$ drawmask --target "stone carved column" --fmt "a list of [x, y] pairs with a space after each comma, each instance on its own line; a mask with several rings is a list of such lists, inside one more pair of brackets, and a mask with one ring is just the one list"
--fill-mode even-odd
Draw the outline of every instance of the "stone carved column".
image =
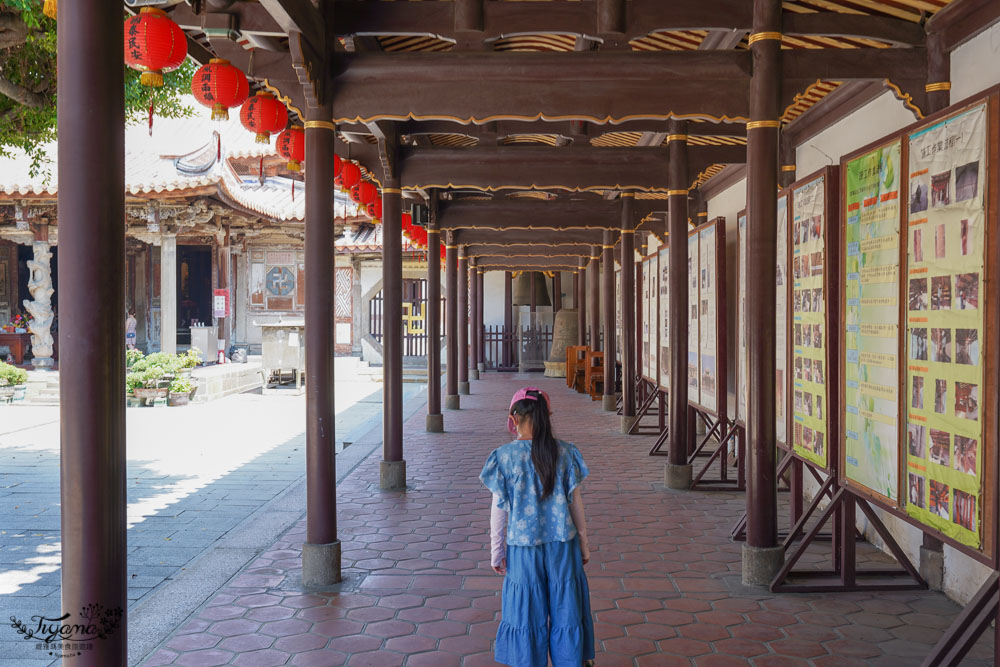
[[33, 246], [34, 259], [27, 262], [30, 273], [28, 289], [34, 300], [24, 300], [23, 305], [33, 318], [30, 327], [32, 338], [33, 365], [37, 368], [44, 368], [53, 366], [53, 339], [50, 331], [54, 316], [51, 304], [51, 295], [55, 292], [52, 286], [50, 261], [52, 256], [49, 243], [45, 241], [34, 241]]

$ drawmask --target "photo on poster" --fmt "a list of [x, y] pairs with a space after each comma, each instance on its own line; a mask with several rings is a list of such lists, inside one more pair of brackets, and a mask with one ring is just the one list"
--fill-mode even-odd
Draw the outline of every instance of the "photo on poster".
[[931, 479], [929, 484], [929, 511], [945, 519], [950, 519], [949, 503], [950, 499], [950, 487], [944, 483]]
[[924, 277], [922, 278], [914, 278], [909, 280], [908, 307], [909, 311], [921, 311], [927, 309], [928, 301], [928, 279]]
[[[812, 359], [806, 358], [802, 360], [802, 379], [808, 382], [812, 382], [813, 375], [812, 368]], [[795, 360], [798, 361], [799, 357]]]
[[976, 439], [958, 435], [956, 434], [954, 440], [954, 465], [955, 469], [965, 474], [976, 476], [976, 471], [978, 448], [978, 442]]
[[935, 257], [937, 259], [946, 259], [946, 227], [944, 224], [940, 224], [935, 227], [934, 237]]
[[821, 240], [822, 236], [822, 231], [823, 215], [816, 215], [811, 218], [810, 231], [810, 240], [812, 241]]
[[956, 202], [960, 202], [976, 198], [978, 191], [979, 162], [975, 161], [955, 168], [955, 198]]
[[922, 229], [918, 228], [913, 230], [913, 259], [914, 263], [923, 262], [923, 246]]
[[803, 411], [806, 416], [813, 416], [813, 395], [807, 392], [803, 392]]
[[714, 395], [716, 382], [715, 357], [710, 355], [702, 355], [701, 358], [702, 371], [701, 376], [701, 388], [703, 393]]
[[973, 310], [978, 309], [979, 285], [979, 273], [967, 273], [955, 275], [955, 301], [958, 310]]
[[798, 390], [794, 391], [794, 410], [797, 412], [803, 412], [803, 392]]
[[813, 447], [813, 451], [816, 455], [820, 456], [824, 456], [824, 436], [823, 432], [819, 431], [815, 431], [814, 436]]
[[708, 286], [707, 282], [708, 278], [708, 272], [707, 268], [701, 268], [701, 287], [704, 291]]
[[708, 299], [705, 299], [701, 300], [701, 315], [703, 316], [707, 315], [708, 311], [709, 302]]
[[942, 379], [937, 379], [935, 382], [935, 401], [934, 412], [941, 414], [946, 414], [947, 410], [947, 381]]
[[929, 184], [925, 173], [921, 177], [911, 178], [910, 185], [910, 196], [909, 211], [911, 214], [927, 210], [928, 204], [928, 194]]
[[910, 359], [927, 361], [927, 329], [923, 327], [915, 327], [910, 329]]
[[810, 347], [812, 338], [812, 324], [803, 324], [802, 327], [803, 334], [802, 341], [802, 347]]
[[954, 494], [954, 523], [968, 530], [972, 531], [976, 531], [975, 511], [976, 513], [976, 497], [959, 489], [955, 489]]
[[955, 416], [978, 422], [979, 417], [978, 402], [978, 385], [970, 383], [955, 382]]
[[698, 376], [697, 353], [694, 351], [689, 351], [688, 356], [688, 386], [690, 391], [697, 392], [698, 388]]
[[821, 276], [823, 273], [823, 255], [822, 251], [817, 251], [811, 254], [811, 276]]
[[978, 336], [978, 329], [955, 329], [956, 347], [956, 363], [975, 366], [979, 364], [980, 354], [980, 350]]
[[815, 348], [820, 348], [823, 346], [822, 337], [822, 324], [814, 324], [812, 328], [813, 332], [812, 346]]
[[908, 430], [908, 452], [911, 457], [925, 458], [926, 454], [926, 426], [919, 424], [909, 423], [907, 428]]
[[795, 423], [793, 427], [793, 445], [798, 446], [802, 446], [803, 432], [803, 425], [800, 423]]
[[922, 376], [913, 376], [912, 379], [911, 404], [911, 408], [923, 410], [924, 406], [924, 382], [925, 378]]
[[820, 286], [812, 290], [812, 312], [823, 312], [823, 290]]
[[952, 359], [951, 346], [951, 329], [945, 328], [931, 328], [930, 361], [941, 363], [951, 363]]
[[950, 433], [941, 430], [932, 428], [930, 431], [930, 441], [929, 460], [934, 463], [944, 466], [950, 466]]
[[925, 477], [911, 472], [908, 475], [908, 504], [922, 508], [926, 508], [925, 495]]
[[934, 175], [931, 180], [931, 208], [937, 208], [947, 206], [951, 203], [950, 196], [950, 186], [951, 170]]
[[813, 431], [811, 428], [803, 427], [802, 447], [809, 451], [813, 451]]
[[813, 361], [813, 382], [819, 385], [825, 385], [825, 377], [823, 371], [823, 364], [822, 360], [817, 359]]
[[794, 337], [794, 345], [799, 346], [802, 344], [802, 325], [800, 324], [793, 325]]
[[960, 223], [960, 244], [961, 254], [964, 256], [969, 255], [972, 251], [972, 240], [970, 234], [970, 225], [969, 220], [963, 219]]
[[952, 302], [951, 293], [951, 276], [936, 276], [931, 279], [931, 310], [950, 310]]

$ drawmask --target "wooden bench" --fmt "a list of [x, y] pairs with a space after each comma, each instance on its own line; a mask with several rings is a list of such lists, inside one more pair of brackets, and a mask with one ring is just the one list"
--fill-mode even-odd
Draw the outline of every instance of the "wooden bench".
[[590, 394], [592, 400], [597, 400], [602, 397], [604, 388], [604, 353], [599, 351], [588, 351], [586, 356], [585, 369], [585, 391]]
[[586, 354], [588, 350], [588, 346], [567, 346], [566, 371], [566, 383], [568, 387], [575, 389], [580, 393], [584, 393], [584, 369]]

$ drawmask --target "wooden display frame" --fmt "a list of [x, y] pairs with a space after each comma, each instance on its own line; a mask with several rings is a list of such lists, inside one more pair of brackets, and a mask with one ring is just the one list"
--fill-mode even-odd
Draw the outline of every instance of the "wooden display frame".
[[[981, 550], [964, 544], [909, 515], [905, 510], [906, 448], [906, 311], [908, 263], [908, 240], [899, 245], [899, 290], [898, 383], [902, 389], [898, 395], [897, 470], [897, 499], [893, 500], [848, 478], [845, 471], [846, 437], [845, 411], [846, 401], [846, 340], [842, 335], [839, 347], [839, 429], [838, 482], [859, 497], [975, 559], [997, 568], [996, 522], [997, 518], [997, 435], [999, 406], [998, 373], [1000, 369], [1000, 347], [987, 336], [983, 337], [981, 359], [985, 366], [983, 375], [985, 390], [980, 401], [983, 424], [983, 466], [980, 504]], [[987, 106], [987, 120], [984, 236], [986, 244], [984, 252], [986, 278], [979, 300], [985, 309], [983, 331], [1000, 331], [1000, 292], [993, 276], [1000, 275], [1000, 223], [998, 217], [1000, 144], [1000, 87], [995, 87], [960, 102], [842, 157], [841, 161], [840, 194], [846, 191], [846, 163], [881, 147], [900, 142], [900, 184], [909, 182], [909, 136], [918, 130], [962, 113], [985, 102]], [[899, 207], [900, 237], [907, 231], [908, 190]], [[840, 212], [840, 249], [845, 248], [847, 211], [845, 205]], [[842, 255], [838, 273], [839, 287], [845, 284], [845, 263]], [[847, 297], [840, 299], [840, 322], [845, 321]], [[900, 185], [901, 198], [904, 186]]]
[[648, 321], [648, 331], [649, 349], [645, 350], [645, 336], [643, 340], [644, 344], [642, 370], [640, 377], [653, 386], [658, 386], [659, 378], [648, 374], [650, 368], [659, 369], [659, 361], [658, 357], [659, 345], [658, 335], [659, 329], [656, 318], [649, 319], [650, 312], [654, 310], [658, 313], [659, 296], [658, 279], [658, 254], [654, 252], [642, 258], [643, 274], [643, 287], [645, 297], [643, 301], [643, 326], [645, 327]]

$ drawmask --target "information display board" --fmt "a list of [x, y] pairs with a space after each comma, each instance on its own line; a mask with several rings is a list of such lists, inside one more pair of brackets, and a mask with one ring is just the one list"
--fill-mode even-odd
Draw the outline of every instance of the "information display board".
[[788, 291], [789, 287], [788, 272], [788, 222], [789, 212], [787, 193], [779, 195], [777, 202], [776, 227], [777, 234], [776, 263], [776, 296], [775, 349], [776, 353], [775, 376], [775, 402], [776, 440], [779, 445], [786, 446], [789, 441], [788, 434], [789, 375], [788, 370]]
[[721, 217], [702, 225], [691, 231], [688, 238], [689, 343], [688, 358], [688, 402], [709, 414], [725, 415], [727, 411], [726, 370], [726, 311], [720, 304], [725, 304], [725, 218]]
[[746, 419], [749, 403], [747, 320], [747, 241], [746, 237], [747, 227], [747, 217], [745, 211], [739, 213], [737, 220], [738, 269], [737, 352], [737, 390], [736, 421], [746, 426]]
[[992, 339], [985, 335], [986, 286], [987, 170], [987, 105], [984, 100], [908, 134], [908, 179], [906, 261], [906, 422], [905, 511], [913, 518], [964, 545], [978, 549], [982, 546], [984, 443], [984, 417], [980, 406], [987, 405], [984, 380], [984, 354]]
[[655, 253], [649, 256], [649, 268], [650, 290], [645, 317], [650, 322], [649, 335], [649, 345], [650, 353], [648, 359], [648, 365], [646, 369], [646, 376], [655, 386], [658, 382], [658, 342], [658, 305], [659, 299], [658, 258]]
[[649, 373], [651, 352], [651, 330], [655, 329], [655, 320], [652, 322], [648, 316], [649, 312], [649, 306], [652, 289], [650, 270], [650, 259], [647, 257], [642, 260], [642, 345], [641, 356], [642, 362], [641, 366], [643, 378], [650, 379]]
[[697, 404], [700, 400], [700, 377], [698, 360], [699, 346], [699, 327], [700, 323], [699, 310], [699, 291], [698, 287], [699, 277], [699, 237], [697, 232], [692, 232], [688, 238], [688, 320], [688, 400]]
[[837, 186], [836, 169], [830, 168], [791, 186], [792, 212], [791, 242], [792, 306], [792, 344], [791, 367], [793, 390], [791, 443], [794, 454], [826, 470], [830, 469], [830, 451], [836, 431], [830, 427], [838, 418], [830, 413], [835, 402], [828, 388], [835, 386], [837, 376], [831, 372], [837, 367], [834, 354], [836, 335], [831, 329], [839, 321], [831, 318], [832, 312], [838, 317], [836, 283], [831, 281], [831, 275], [836, 273], [836, 251], [839, 236], [831, 232], [831, 222], [838, 220], [835, 211], [836, 196], [829, 191]]
[[621, 269], [617, 268], [615, 271], [615, 294], [616, 316], [615, 325], [616, 339], [616, 358], [619, 363], [624, 363], [623, 348], [622, 326]]
[[706, 408], [713, 411], [717, 409], [719, 380], [716, 354], [718, 338], [715, 325], [717, 318], [716, 282], [717, 278], [714, 270], [716, 266], [716, 230], [714, 226], [710, 226], [699, 232], [699, 306], [700, 328], [699, 346], [700, 380], [700, 403]]
[[658, 316], [657, 320], [659, 325], [659, 378], [658, 383], [661, 390], [669, 392], [670, 376], [669, 335], [669, 246], [663, 244], [658, 251], [659, 293]]

